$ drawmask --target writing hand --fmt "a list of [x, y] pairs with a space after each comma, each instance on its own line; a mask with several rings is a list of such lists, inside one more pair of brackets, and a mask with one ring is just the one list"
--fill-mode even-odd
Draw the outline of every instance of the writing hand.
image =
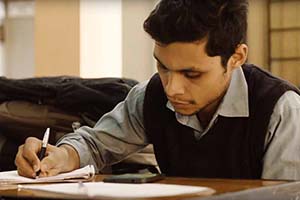
[[34, 137], [30, 137], [26, 139], [24, 144], [20, 146], [18, 152], [16, 156], [15, 162], [19, 175], [27, 177], [35, 178], [37, 171], [41, 170], [40, 177], [48, 176], [52, 176], [62, 172], [70, 171], [74, 169], [79, 168], [79, 158], [77, 152], [71, 146], [67, 145], [63, 145], [60, 147], [58, 147], [48, 144], [47, 150], [44, 158], [41, 162], [38, 157], [38, 154], [41, 149], [42, 141]]

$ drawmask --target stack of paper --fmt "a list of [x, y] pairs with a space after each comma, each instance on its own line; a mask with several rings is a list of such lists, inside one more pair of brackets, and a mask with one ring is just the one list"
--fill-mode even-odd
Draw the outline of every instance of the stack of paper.
[[95, 170], [93, 166], [92, 165], [87, 166], [67, 173], [63, 173], [55, 176], [47, 177], [35, 178], [37, 179], [23, 177], [19, 175], [18, 175], [17, 171], [12, 171], [0, 172], [0, 184], [11, 184], [32, 183], [40, 183], [55, 182], [76, 181], [83, 180], [81, 181], [90, 180], [95, 174]]

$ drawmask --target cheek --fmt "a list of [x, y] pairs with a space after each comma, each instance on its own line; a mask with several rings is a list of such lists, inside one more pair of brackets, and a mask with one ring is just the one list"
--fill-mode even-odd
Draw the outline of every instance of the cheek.
[[193, 101], [193, 104], [197, 104], [202, 102], [206, 97], [208, 93], [207, 87], [202, 84], [191, 83], [188, 88], [186, 92], [186, 97], [191, 101]]
[[227, 78], [223, 75], [219, 77], [218, 77], [202, 79], [195, 82], [190, 83], [189, 87], [188, 88], [188, 93], [191, 97], [197, 104], [201, 104], [205, 102], [220, 96], [226, 89], [228, 84], [228, 82]]
[[226, 85], [227, 85], [229, 78], [229, 74], [222, 71], [220, 71], [220, 72], [212, 74], [209, 76], [205, 77], [205, 79], [201, 80], [201, 83], [199, 80], [198, 84], [202, 89], [206, 90], [213, 91], [221, 89], [223, 89], [225, 84]]

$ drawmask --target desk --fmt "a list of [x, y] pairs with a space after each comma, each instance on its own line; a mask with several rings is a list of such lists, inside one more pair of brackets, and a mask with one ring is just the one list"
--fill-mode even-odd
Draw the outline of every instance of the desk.
[[[202, 186], [209, 187], [215, 190], [217, 192], [214, 194], [220, 194], [224, 193], [229, 192], [239, 191], [247, 189], [273, 185], [279, 184], [286, 183], [286, 181], [276, 181], [254, 180], [244, 180], [222, 179], [212, 179], [190, 178], [168, 177], [165, 179], [157, 182], [157, 183], [176, 184], [185, 185]], [[17, 187], [10, 187], [4, 188], [0, 186], [0, 196], [10, 197], [7, 199], [12, 199], [13, 197], [32, 198], [36, 198], [41, 197], [39, 198], [58, 199], [71, 199], [65, 195], [57, 194], [53, 195], [46, 192], [36, 191], [18, 191]], [[192, 196], [179, 196], [173, 197], [155, 198], [151, 198], [152, 199], [176, 200], [183, 199], [191, 197], [198, 197], [194, 195]], [[93, 181], [101, 181], [106, 176], [102, 175], [96, 175]], [[146, 198], [149, 200], [150, 198]]]

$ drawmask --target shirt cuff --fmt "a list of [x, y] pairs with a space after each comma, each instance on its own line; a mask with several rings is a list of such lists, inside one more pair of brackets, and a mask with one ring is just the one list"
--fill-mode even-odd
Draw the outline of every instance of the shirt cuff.
[[79, 156], [80, 162], [80, 167], [83, 167], [87, 165], [92, 165], [94, 166], [96, 171], [98, 172], [99, 170], [97, 167], [96, 163], [92, 157], [92, 156], [89, 149], [84, 140], [79, 134], [75, 133], [71, 133], [67, 135], [69, 136], [67, 137], [62, 137], [56, 144], [56, 146], [60, 146], [64, 144], [66, 144], [72, 146], [77, 152]]

